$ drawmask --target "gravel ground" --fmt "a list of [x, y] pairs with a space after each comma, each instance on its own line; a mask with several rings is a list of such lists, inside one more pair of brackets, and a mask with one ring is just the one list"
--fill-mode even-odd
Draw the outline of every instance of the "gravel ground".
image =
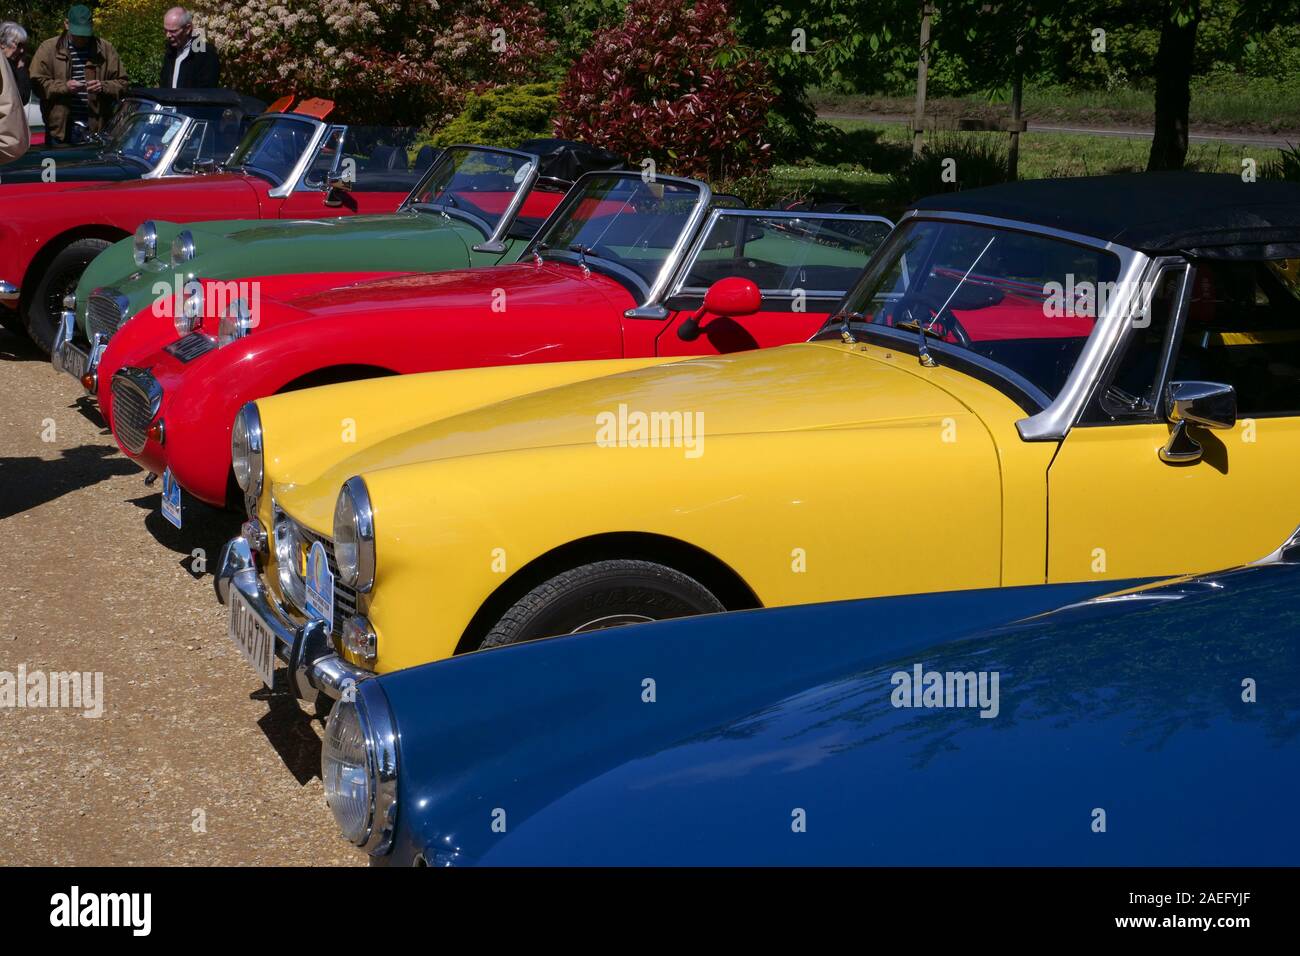
[[[211, 575], [222, 543], [237, 531], [240, 518], [186, 502], [185, 529], [179, 532], [160, 518], [158, 484], [146, 488], [141, 470], [118, 451], [94, 404], [71, 378], [56, 371], [25, 339], [0, 331], [0, 672], [103, 672], [103, 715], [91, 719], [74, 710], [7, 707], [0, 693], [0, 865], [247, 864], [362, 864], [365, 859], [339, 836], [324, 800], [319, 771], [321, 725], [289, 696], [268, 693], [226, 636], [224, 608], [214, 598]], [[206, 569], [195, 562], [197, 549], [206, 559]]]

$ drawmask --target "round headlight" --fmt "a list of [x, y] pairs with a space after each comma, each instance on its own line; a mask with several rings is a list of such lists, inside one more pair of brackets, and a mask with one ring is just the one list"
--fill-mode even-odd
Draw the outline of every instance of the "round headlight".
[[237, 484], [248, 495], [257, 497], [261, 494], [263, 479], [263, 464], [262, 433], [259, 413], [255, 404], [251, 402], [244, 405], [237, 414], [232, 429], [231, 445], [232, 467]]
[[179, 266], [193, 259], [196, 255], [194, 238], [191, 230], [181, 230], [174, 238], [171, 245], [171, 261], [173, 266]]
[[346, 585], [364, 593], [369, 591], [373, 585], [375, 566], [375, 541], [373, 513], [366, 486], [362, 478], [354, 476], [344, 484], [337, 499], [334, 520], [334, 539], [333, 546], [340, 579]]
[[396, 730], [386, 699], [376, 681], [366, 680], [350, 686], [353, 693], [346, 693], [334, 705], [326, 726], [321, 754], [321, 771], [327, 803], [346, 839], [375, 855], [387, 852], [391, 846], [397, 812], [397, 769]]
[[223, 347], [247, 335], [253, 325], [253, 319], [246, 302], [241, 298], [236, 298], [229, 306], [220, 321], [218, 330], [217, 343], [218, 347]]
[[334, 706], [326, 727], [322, 749], [322, 778], [327, 803], [345, 838], [358, 846], [365, 842], [373, 819], [374, 781], [371, 769], [370, 746], [366, 729], [356, 702], [341, 699]]
[[202, 284], [192, 279], [185, 283], [179, 305], [175, 312], [174, 321], [175, 329], [180, 337], [188, 334], [198, 327], [202, 318], [204, 307], [204, 296]]
[[133, 242], [133, 253], [136, 264], [141, 267], [147, 262], [157, 257], [157, 232], [154, 222], [150, 220], [142, 223], [135, 232]]

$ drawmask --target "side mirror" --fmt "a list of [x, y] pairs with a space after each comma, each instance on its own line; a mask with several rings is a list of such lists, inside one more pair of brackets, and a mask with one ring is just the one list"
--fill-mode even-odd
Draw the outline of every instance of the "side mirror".
[[706, 291], [701, 308], [696, 314], [683, 322], [677, 329], [678, 337], [684, 341], [692, 341], [698, 338], [700, 331], [700, 320], [707, 314], [733, 318], [754, 314], [761, 308], [762, 298], [758, 287], [751, 280], [739, 277], [727, 277], [716, 282]]
[[1197, 425], [1210, 428], [1227, 429], [1235, 426], [1237, 418], [1235, 391], [1231, 385], [1210, 382], [1185, 381], [1168, 383], [1166, 395], [1169, 422], [1175, 425], [1167, 444], [1159, 450], [1161, 460], [1172, 463], [1185, 463], [1199, 460], [1203, 450], [1201, 445], [1187, 433], [1188, 425]]
[[342, 204], [343, 194], [352, 191], [352, 183], [350, 179], [337, 176], [331, 176], [326, 179], [324, 205], [332, 207], [336, 207]]

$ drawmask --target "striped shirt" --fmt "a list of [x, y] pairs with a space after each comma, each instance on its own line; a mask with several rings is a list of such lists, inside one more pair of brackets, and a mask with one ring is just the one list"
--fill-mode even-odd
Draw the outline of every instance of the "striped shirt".
[[79, 48], [69, 43], [70, 79], [81, 82], [84, 86], [80, 90], [72, 94], [71, 113], [71, 119], [69, 127], [69, 134], [71, 134], [71, 124], [78, 122], [89, 125], [89, 92], [84, 88], [87, 62], [94, 47]]

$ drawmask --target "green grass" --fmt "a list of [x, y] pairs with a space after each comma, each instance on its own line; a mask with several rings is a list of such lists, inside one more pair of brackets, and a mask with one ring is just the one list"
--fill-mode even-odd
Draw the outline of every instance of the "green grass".
[[[1193, 78], [1190, 120], [1193, 128], [1233, 131], [1280, 132], [1300, 131], [1300, 78], [1282, 81], [1226, 75], [1217, 75]], [[1150, 127], [1154, 110], [1154, 93], [1148, 89], [1125, 86], [1107, 90], [1079, 90], [1063, 87], [1025, 87], [1023, 112], [1031, 120], [1048, 123]], [[914, 95], [858, 95], [811, 89], [808, 95], [820, 113], [875, 113], [910, 116], [914, 108]], [[993, 103], [985, 95], [969, 95], [961, 97], [930, 97], [927, 103], [927, 116], [937, 118], [974, 117], [992, 119], [1006, 119], [1010, 107], [1005, 101]]]
[[[834, 121], [833, 125], [844, 132], [843, 140], [803, 164], [775, 166], [772, 172], [773, 184], [782, 191], [810, 193], [819, 198], [840, 198], [862, 203], [869, 211], [896, 216], [907, 203], [892, 192], [889, 177], [903, 167], [911, 156], [910, 133], [903, 124], [876, 124], [859, 121]], [[1150, 140], [1055, 133], [1026, 133], [1021, 136], [1019, 174], [1021, 179], [1093, 175], [1138, 171], [1146, 167]], [[1254, 159], [1259, 175], [1267, 164], [1281, 161], [1280, 150], [1232, 143], [1193, 143], [1188, 152], [1188, 167], [1201, 171], [1242, 173], [1242, 159]], [[977, 137], [994, 141], [1004, 149], [1009, 138], [1006, 134], [945, 132], [945, 141]]]

